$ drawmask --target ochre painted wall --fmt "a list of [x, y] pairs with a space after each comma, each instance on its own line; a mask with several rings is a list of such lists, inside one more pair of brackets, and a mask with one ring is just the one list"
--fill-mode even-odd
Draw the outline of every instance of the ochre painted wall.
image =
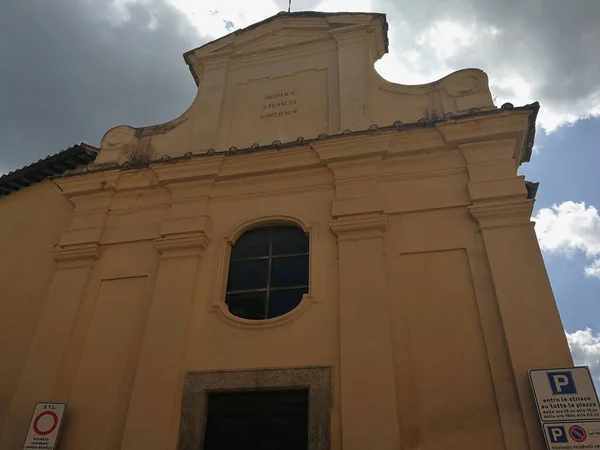
[[62, 230], [67, 226], [73, 207], [60, 192], [59, 188], [48, 180], [0, 199], [0, 266], [0, 345], [1, 370], [0, 383], [0, 423], [4, 421], [25, 360], [30, 342], [36, 328], [36, 324], [44, 304], [44, 295], [51, 281], [55, 268], [50, 252], [58, 242]]
[[[8, 369], [2, 379], [5, 402], [2, 449], [20, 445], [35, 401], [68, 401], [62, 448], [81, 449], [91, 438], [101, 449], [176, 448], [180, 421], [180, 403], [184, 374], [189, 371], [283, 367], [328, 366], [334, 368], [331, 449], [359, 449], [369, 440], [385, 448], [466, 448], [475, 436], [489, 448], [543, 448], [526, 380], [527, 368], [571, 364], [570, 358], [529, 217], [532, 205], [514, 168], [509, 179], [501, 168], [514, 154], [494, 151], [499, 141], [478, 142], [482, 164], [473, 159], [474, 143], [404, 152], [407, 134], [390, 130], [365, 138], [350, 136], [279, 151], [193, 159], [176, 163], [157, 163], [141, 169], [116, 169], [66, 177], [40, 184], [2, 199], [2, 222], [5, 254], [14, 256], [3, 260], [3, 360]], [[265, 323], [249, 323], [229, 315], [223, 303], [229, 245], [246, 229], [261, 223], [284, 220], [306, 228], [311, 240], [310, 294], [291, 315]], [[473, 197], [482, 174], [502, 176], [482, 204], [496, 213], [482, 216]], [[527, 113], [500, 113], [506, 122], [518, 114], [526, 124]], [[517, 195], [511, 192], [514, 181], [521, 184]], [[509, 139], [517, 154], [519, 141]]]
[[[302, 32], [280, 19], [199, 49], [190, 57], [194, 71], [204, 70], [196, 106], [174, 123], [143, 129], [120, 127], [106, 134], [96, 166], [47, 181], [0, 199], [0, 312], [0, 450], [21, 447], [35, 402], [63, 401], [68, 403], [60, 450], [176, 450], [181, 422], [181, 401], [187, 372], [323, 366], [333, 368], [330, 445], [332, 450], [543, 449], [544, 445], [526, 376], [529, 368], [571, 366], [571, 359], [530, 218], [533, 205], [517, 169], [528, 149], [535, 108], [493, 108], [484, 73], [472, 69], [429, 85], [410, 88], [390, 85], [375, 80], [371, 62], [382, 54], [383, 33], [381, 21], [368, 15], [299, 18]], [[310, 240], [310, 290], [298, 307], [287, 315], [266, 321], [248, 321], [231, 316], [224, 302], [230, 246], [246, 230], [262, 223], [294, 222], [308, 233]], [[307, 73], [328, 66], [326, 133], [354, 129], [352, 133], [248, 151], [203, 152], [175, 160], [159, 159], [134, 167], [119, 166], [136, 152], [143, 157], [156, 152], [178, 156], [211, 143], [226, 151], [229, 125], [244, 136], [254, 129], [251, 122], [231, 123], [240, 91], [254, 77], [262, 80], [271, 68], [282, 88], [305, 89], [307, 113], [320, 96]], [[376, 121], [434, 119], [447, 112], [460, 114], [445, 121], [356, 132]], [[263, 138], [292, 137], [302, 126], [276, 119], [258, 133]], [[289, 54], [305, 53], [290, 65]], [[464, 115], [472, 106], [486, 110]]]

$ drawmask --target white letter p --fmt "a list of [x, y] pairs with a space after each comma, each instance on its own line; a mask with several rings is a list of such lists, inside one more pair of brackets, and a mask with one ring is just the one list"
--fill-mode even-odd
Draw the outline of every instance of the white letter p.
[[554, 381], [555, 387], [556, 385], [556, 390], [558, 393], [562, 392], [562, 388], [568, 386], [569, 384], [569, 378], [564, 375], [553, 375]]
[[558, 442], [563, 433], [563, 431], [561, 428], [557, 427], [552, 427], [551, 429], [552, 437], [552, 441], [554, 442]]

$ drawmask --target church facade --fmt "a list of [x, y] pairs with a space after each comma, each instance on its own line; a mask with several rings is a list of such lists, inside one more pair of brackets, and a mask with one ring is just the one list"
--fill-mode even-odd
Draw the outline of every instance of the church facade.
[[387, 52], [387, 21], [381, 13], [282, 13], [184, 54], [199, 91], [190, 108], [172, 122], [143, 128], [120, 126], [106, 132], [99, 149], [83, 144], [0, 178], [0, 285], [2, 289], [0, 304], [0, 449], [21, 449], [36, 401], [67, 402], [59, 449], [173, 450], [279, 448], [319, 450], [544, 449], [544, 444], [527, 377], [528, 369], [573, 365], [530, 217], [537, 187], [517, 174], [517, 168], [531, 157], [538, 104], [494, 106], [485, 72], [466, 69], [424, 86], [392, 84], [379, 76], [372, 65]]

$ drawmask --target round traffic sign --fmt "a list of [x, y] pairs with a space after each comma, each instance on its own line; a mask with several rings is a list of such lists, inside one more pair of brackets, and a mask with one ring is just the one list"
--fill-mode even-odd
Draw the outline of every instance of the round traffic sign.
[[585, 429], [579, 425], [574, 425], [569, 428], [569, 435], [574, 441], [579, 443], [584, 442], [586, 441], [587, 437], [587, 433]]
[[44, 411], [35, 418], [33, 425], [34, 431], [39, 435], [48, 435], [54, 431], [58, 424], [58, 417], [54, 412], [50, 411]]

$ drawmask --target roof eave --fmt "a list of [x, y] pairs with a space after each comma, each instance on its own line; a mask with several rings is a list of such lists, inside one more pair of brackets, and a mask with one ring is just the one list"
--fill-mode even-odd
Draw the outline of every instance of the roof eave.
[[90, 163], [94, 161], [99, 151], [98, 149], [88, 144], [81, 143], [62, 151], [4, 175], [0, 177], [0, 197], [5, 196], [30, 186], [41, 182], [46, 179], [54, 176], [61, 175], [68, 171]]

